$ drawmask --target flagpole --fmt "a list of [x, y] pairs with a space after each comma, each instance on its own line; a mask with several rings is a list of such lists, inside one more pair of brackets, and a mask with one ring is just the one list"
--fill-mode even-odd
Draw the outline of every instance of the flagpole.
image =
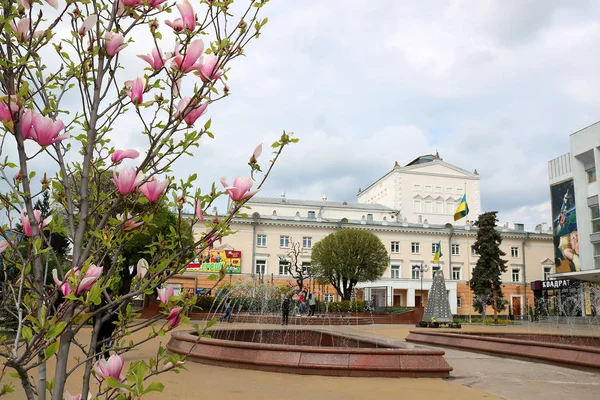
[[[470, 256], [469, 235], [470, 227], [468, 221], [468, 215], [465, 220], [466, 241], [467, 247], [466, 251], [467, 251], [468, 279], [469, 284], [468, 285], [468, 298], [469, 304], [468, 308], [469, 314], [469, 323], [471, 323], [471, 313], [472, 315], [471, 308], [473, 307], [472, 302], [471, 294], [470, 281], [472, 277], [471, 272], [470, 260]], [[464, 194], [466, 197], [466, 181], [464, 184]]]

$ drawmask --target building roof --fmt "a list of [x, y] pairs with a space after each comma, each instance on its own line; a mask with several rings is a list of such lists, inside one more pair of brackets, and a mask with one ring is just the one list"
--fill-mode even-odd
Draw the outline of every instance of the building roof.
[[305, 200], [284, 198], [264, 197], [253, 197], [246, 205], [252, 206], [253, 204], [258, 205], [279, 205], [298, 206], [319, 208], [323, 207], [332, 208], [348, 209], [363, 210], [395, 213], [394, 209], [378, 204], [353, 203], [349, 202], [340, 202], [324, 200]]
[[422, 167], [426, 164], [436, 164], [444, 166], [459, 173], [463, 174], [465, 179], [477, 180], [481, 179], [477, 172], [471, 172], [444, 161], [436, 151], [435, 155], [428, 154], [420, 156], [415, 159], [404, 166], [401, 166], [396, 162], [393, 168], [370, 185], [365, 189], [359, 191], [359, 195], [367, 191], [394, 172], [396, 171], [403, 172], [410, 172]]

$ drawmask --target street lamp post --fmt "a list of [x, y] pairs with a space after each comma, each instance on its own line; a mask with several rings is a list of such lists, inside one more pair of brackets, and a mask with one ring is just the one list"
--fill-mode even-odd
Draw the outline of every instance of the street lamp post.
[[430, 268], [426, 265], [422, 264], [421, 265], [417, 265], [413, 266], [413, 270], [418, 271], [419, 271], [421, 283], [420, 296], [420, 307], [424, 307], [423, 290], [423, 273], [428, 271], [429, 269]]

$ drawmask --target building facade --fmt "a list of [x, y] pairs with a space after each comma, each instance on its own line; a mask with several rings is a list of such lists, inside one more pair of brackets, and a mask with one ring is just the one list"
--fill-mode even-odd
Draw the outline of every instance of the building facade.
[[[476, 238], [476, 231], [468, 219], [475, 220], [481, 211], [480, 201], [479, 176], [443, 161], [437, 153], [420, 157], [403, 167], [396, 165], [392, 170], [363, 191], [359, 190], [357, 203], [327, 201], [325, 195], [321, 201], [289, 199], [283, 195], [279, 198], [254, 197], [246, 204], [251, 208], [248, 218], [235, 218], [230, 226], [236, 233], [223, 239], [212, 252], [201, 255], [202, 260], [191, 264], [188, 272], [169, 281], [184, 288], [206, 289], [214, 284], [208, 280], [208, 274], [225, 266], [231, 281], [239, 279], [269, 281], [276, 285], [290, 283], [287, 267], [287, 257], [292, 243], [299, 243], [302, 250], [300, 261], [305, 271], [310, 272], [312, 247], [326, 236], [343, 228], [368, 230], [378, 236], [388, 250], [389, 262], [384, 275], [375, 282], [363, 282], [357, 285], [357, 298], [369, 300], [377, 307], [411, 307], [426, 306], [434, 269], [442, 269], [452, 313], [458, 315], [476, 315], [472, 305], [472, 295], [467, 283], [478, 257], [470, 248]], [[509, 306], [503, 314], [525, 315], [533, 301], [531, 282], [545, 279], [556, 272], [553, 256], [553, 238], [549, 232], [525, 232], [521, 224], [515, 224], [515, 229], [509, 229], [508, 225], [499, 228], [503, 239], [502, 249], [506, 254], [507, 270], [502, 277], [504, 294]], [[316, 293], [321, 300], [330, 301], [339, 300], [332, 286], [318, 284], [309, 278], [306, 286]], [[453, 215], [465, 192], [470, 210], [469, 217], [454, 225]], [[440, 243], [443, 256], [437, 264], [431, 262]], [[193, 230], [198, 239], [206, 229], [203, 225], [195, 225]]]
[[[480, 178], [476, 170], [472, 173], [446, 162], [437, 154], [421, 156], [404, 166], [399, 166], [397, 161], [393, 169], [365, 189], [358, 192], [358, 203], [365, 204], [378, 204], [386, 206], [397, 211], [399, 220], [411, 223], [424, 223], [444, 225], [448, 223], [454, 224], [453, 215], [462, 197], [466, 194], [470, 209], [469, 218], [475, 221], [481, 212], [480, 187]], [[456, 224], [464, 224], [464, 220]]]
[[[381, 279], [375, 282], [363, 282], [358, 285], [357, 297], [373, 301], [375, 306], [402, 307], [426, 306], [428, 292], [431, 286], [434, 266], [443, 270], [452, 312], [459, 315], [476, 314], [471, 306], [472, 300], [467, 281], [478, 257], [470, 250], [476, 236], [476, 229], [469, 227], [459, 227], [390, 221], [388, 207], [369, 204], [297, 200], [281, 198], [254, 198], [248, 203], [253, 213], [247, 218], [235, 218], [231, 226], [236, 233], [225, 238], [215, 248], [238, 251], [241, 255], [240, 270], [230, 275], [230, 279], [261, 280], [281, 284], [290, 279], [287, 270], [286, 258], [292, 243], [297, 241], [302, 247], [301, 261], [306, 270], [310, 271], [312, 247], [326, 236], [342, 228], [364, 229], [376, 234], [388, 250], [389, 264]], [[528, 282], [544, 279], [545, 275], [554, 273], [554, 263], [552, 259], [552, 236], [547, 233], [530, 233], [501, 227], [502, 248], [507, 255], [508, 268], [503, 277], [503, 290], [512, 314], [517, 316], [526, 314], [528, 304], [532, 304], [533, 294]], [[332, 287], [318, 285], [310, 279], [307, 286], [313, 289], [322, 300], [339, 300]], [[443, 256], [438, 264], [432, 263], [437, 244], [441, 243]], [[187, 274], [196, 278], [205, 279], [208, 271], [198, 271]], [[196, 235], [200, 237], [205, 230], [204, 226], [195, 226]], [[192, 283], [188, 277], [187, 286]]]
[[594, 316], [600, 313], [600, 242], [600, 212], [599, 205], [600, 183], [597, 178], [597, 172], [600, 168], [600, 121], [570, 135], [570, 152], [549, 161], [548, 167], [552, 209], [553, 247], [556, 273], [550, 278], [563, 282], [556, 288], [551, 288], [550, 296], [542, 283], [537, 284], [536, 299], [561, 307], [561, 302], [567, 304], [567, 299], [572, 303], [574, 298], [578, 304], [568, 307], [568, 316]]

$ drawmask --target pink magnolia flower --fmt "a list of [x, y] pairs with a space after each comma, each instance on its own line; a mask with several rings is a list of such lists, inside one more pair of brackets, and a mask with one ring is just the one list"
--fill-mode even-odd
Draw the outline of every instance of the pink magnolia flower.
[[134, 8], [142, 4], [142, 1], [140, 0], [121, 0], [121, 3], [126, 6], [129, 7]]
[[195, 70], [201, 67], [201, 59], [204, 49], [204, 45], [202, 39], [198, 39], [191, 42], [187, 47], [185, 53], [183, 56], [180, 54], [178, 49], [176, 49], [175, 54], [173, 61], [175, 68], [185, 73]]
[[[29, 217], [26, 215], [26, 211], [22, 209], [20, 216], [21, 224], [23, 227], [24, 232], [26, 236], [31, 237], [33, 236], [33, 231]], [[52, 216], [48, 217], [42, 221], [41, 218], [41, 212], [38, 210], [34, 210], [34, 218], [38, 225], [38, 232], [47, 226], [52, 220]]]
[[195, 210], [196, 216], [200, 221], [204, 221], [204, 217], [201, 203], [197, 200], [196, 199]]
[[162, 3], [163, 3], [167, 0], [146, 0], [149, 6], [156, 9], [161, 9], [162, 7]]
[[131, 214], [128, 213], [127, 215], [122, 214], [118, 214], [116, 217], [118, 220], [123, 222], [123, 231], [128, 232], [140, 226], [144, 223], [143, 221], [137, 222], [132, 218]]
[[185, 363], [185, 361], [177, 361], [175, 365], [174, 366], [172, 362], [168, 362], [164, 365], [163, 370], [169, 370], [173, 368], [183, 366]]
[[231, 200], [236, 201], [242, 201], [247, 199], [251, 197], [259, 191], [249, 191], [253, 184], [253, 181], [251, 177], [236, 177], [233, 182], [233, 186], [229, 186], [226, 181], [226, 177], [222, 177], [220, 181], [230, 196]]
[[160, 182], [153, 177], [141, 186], [140, 185], [140, 190], [148, 200], [152, 203], [156, 202], [160, 198], [170, 182], [167, 180]]
[[111, 158], [111, 159], [113, 163], [117, 163], [127, 158], [131, 159], [135, 159], [139, 156], [139, 152], [133, 149], [127, 149], [125, 150], [116, 150], [112, 153]]
[[159, 289], [157, 289], [158, 297], [161, 303], [168, 305], [169, 298], [174, 295], [174, 290], [172, 286], [166, 286], [166, 287]]
[[[189, 111], [189, 113], [184, 117], [184, 121], [189, 125], [193, 125], [199, 117], [201, 117], [206, 111], [208, 106], [208, 102], [206, 102], [201, 104], [197, 105]], [[179, 102], [176, 108], [176, 117], [185, 113], [187, 109], [191, 99], [188, 97], [183, 97]]]
[[195, 29], [196, 23], [196, 16], [192, 6], [188, 0], [184, 0], [183, 4], [178, 4], [177, 7], [182, 17], [172, 21], [166, 21], [165, 23], [169, 26], [174, 29], [175, 32], [179, 32], [183, 30], [187, 30], [191, 31]]
[[143, 77], [137, 77], [133, 82], [129, 81], [126, 84], [130, 89], [127, 94], [130, 98], [133, 104], [138, 105], [142, 103], [143, 99], [143, 95], [145, 88], [145, 81]]
[[136, 276], [138, 280], [141, 280], [147, 275], [149, 266], [147, 261], [143, 258], [141, 258], [138, 262], [136, 268]]
[[203, 81], [210, 81], [218, 79], [223, 75], [223, 70], [219, 69], [217, 65], [218, 57], [212, 54], [205, 56], [201, 65], [198, 69], [200, 76]]
[[[71, 290], [70, 285], [68, 281], [68, 277], [73, 271], [72, 269], [67, 272], [64, 277], [64, 281], [60, 281], [58, 278], [58, 274], [57, 269], [53, 269], [52, 272], [52, 276], [54, 281], [56, 285], [60, 289], [64, 296], [65, 296], [71, 293]], [[79, 274], [75, 271], [75, 275]]]
[[32, 37], [36, 39], [42, 35], [46, 32], [42, 30], [38, 31], [35, 31], [31, 37], [30, 33], [31, 27], [31, 20], [28, 18], [24, 18], [20, 20], [16, 25], [11, 20], [11, 26], [14, 31], [17, 35], [18, 41], [21, 42], [26, 42]]
[[141, 171], [136, 174], [135, 168], [125, 168], [117, 174], [116, 169], [113, 173], [113, 182], [116, 186], [119, 194], [126, 195], [133, 193], [139, 185], [144, 179], [144, 175]]
[[67, 391], [65, 391], [64, 394], [64, 399], [67, 400], [81, 400], [82, 398], [82, 394], [80, 393], [76, 395], [69, 394], [71, 393]]
[[[30, 9], [31, 5], [30, 4], [30, 0], [17, 0], [17, 3], [21, 5], [26, 9]], [[58, 0], [45, 0], [49, 5], [56, 9], [58, 8]]]
[[97, 23], [98, 19], [97, 15], [93, 14], [90, 14], [84, 21], [78, 32], [80, 36], [85, 36], [89, 30], [93, 28]]
[[116, 34], [108, 31], [105, 35], [105, 46], [108, 56], [112, 57], [120, 51], [127, 46], [127, 43], [123, 43], [124, 41], [124, 36], [119, 33]]
[[60, 131], [64, 129], [64, 123], [60, 120], [56, 120], [33, 113], [32, 120], [32, 127], [34, 128], [29, 130], [28, 135], [41, 146], [48, 146], [68, 138], [69, 134], [59, 135]]
[[5, 250], [11, 246], [9, 242], [6, 240], [0, 240], [0, 254], [4, 252]]
[[97, 378], [101, 381], [110, 376], [116, 379], [121, 382], [126, 378], [121, 374], [124, 364], [124, 359], [122, 355], [114, 355], [110, 356], [108, 360], [102, 358], [95, 364], [93, 368]]
[[77, 286], [75, 291], [75, 295], [79, 295], [81, 292], [89, 290], [92, 288], [94, 283], [99, 279], [103, 272], [103, 268], [94, 265], [90, 265], [85, 274], [83, 278]]
[[171, 309], [171, 310], [167, 318], [168, 322], [169, 320], [169, 325], [173, 328], [177, 327], [180, 323], [182, 318], [181, 317], [182, 307], [178, 307]]
[[12, 116], [19, 111], [19, 107], [17, 103], [13, 100], [11, 98], [10, 104], [6, 104], [5, 102], [1, 102], [0, 105], [0, 120], [5, 121], [7, 122], [12, 121]]
[[249, 161], [251, 163], [257, 163], [258, 159], [262, 152], [262, 143], [255, 148], [255, 149]]
[[154, 48], [150, 55], [138, 55], [138, 57], [150, 64], [151, 68], [156, 71], [162, 69], [167, 61], [168, 61], [162, 53], [156, 48]]
[[36, 114], [32, 110], [27, 110], [22, 114], [20, 122], [23, 139], [24, 140], [28, 139], [33, 137], [33, 119]]

